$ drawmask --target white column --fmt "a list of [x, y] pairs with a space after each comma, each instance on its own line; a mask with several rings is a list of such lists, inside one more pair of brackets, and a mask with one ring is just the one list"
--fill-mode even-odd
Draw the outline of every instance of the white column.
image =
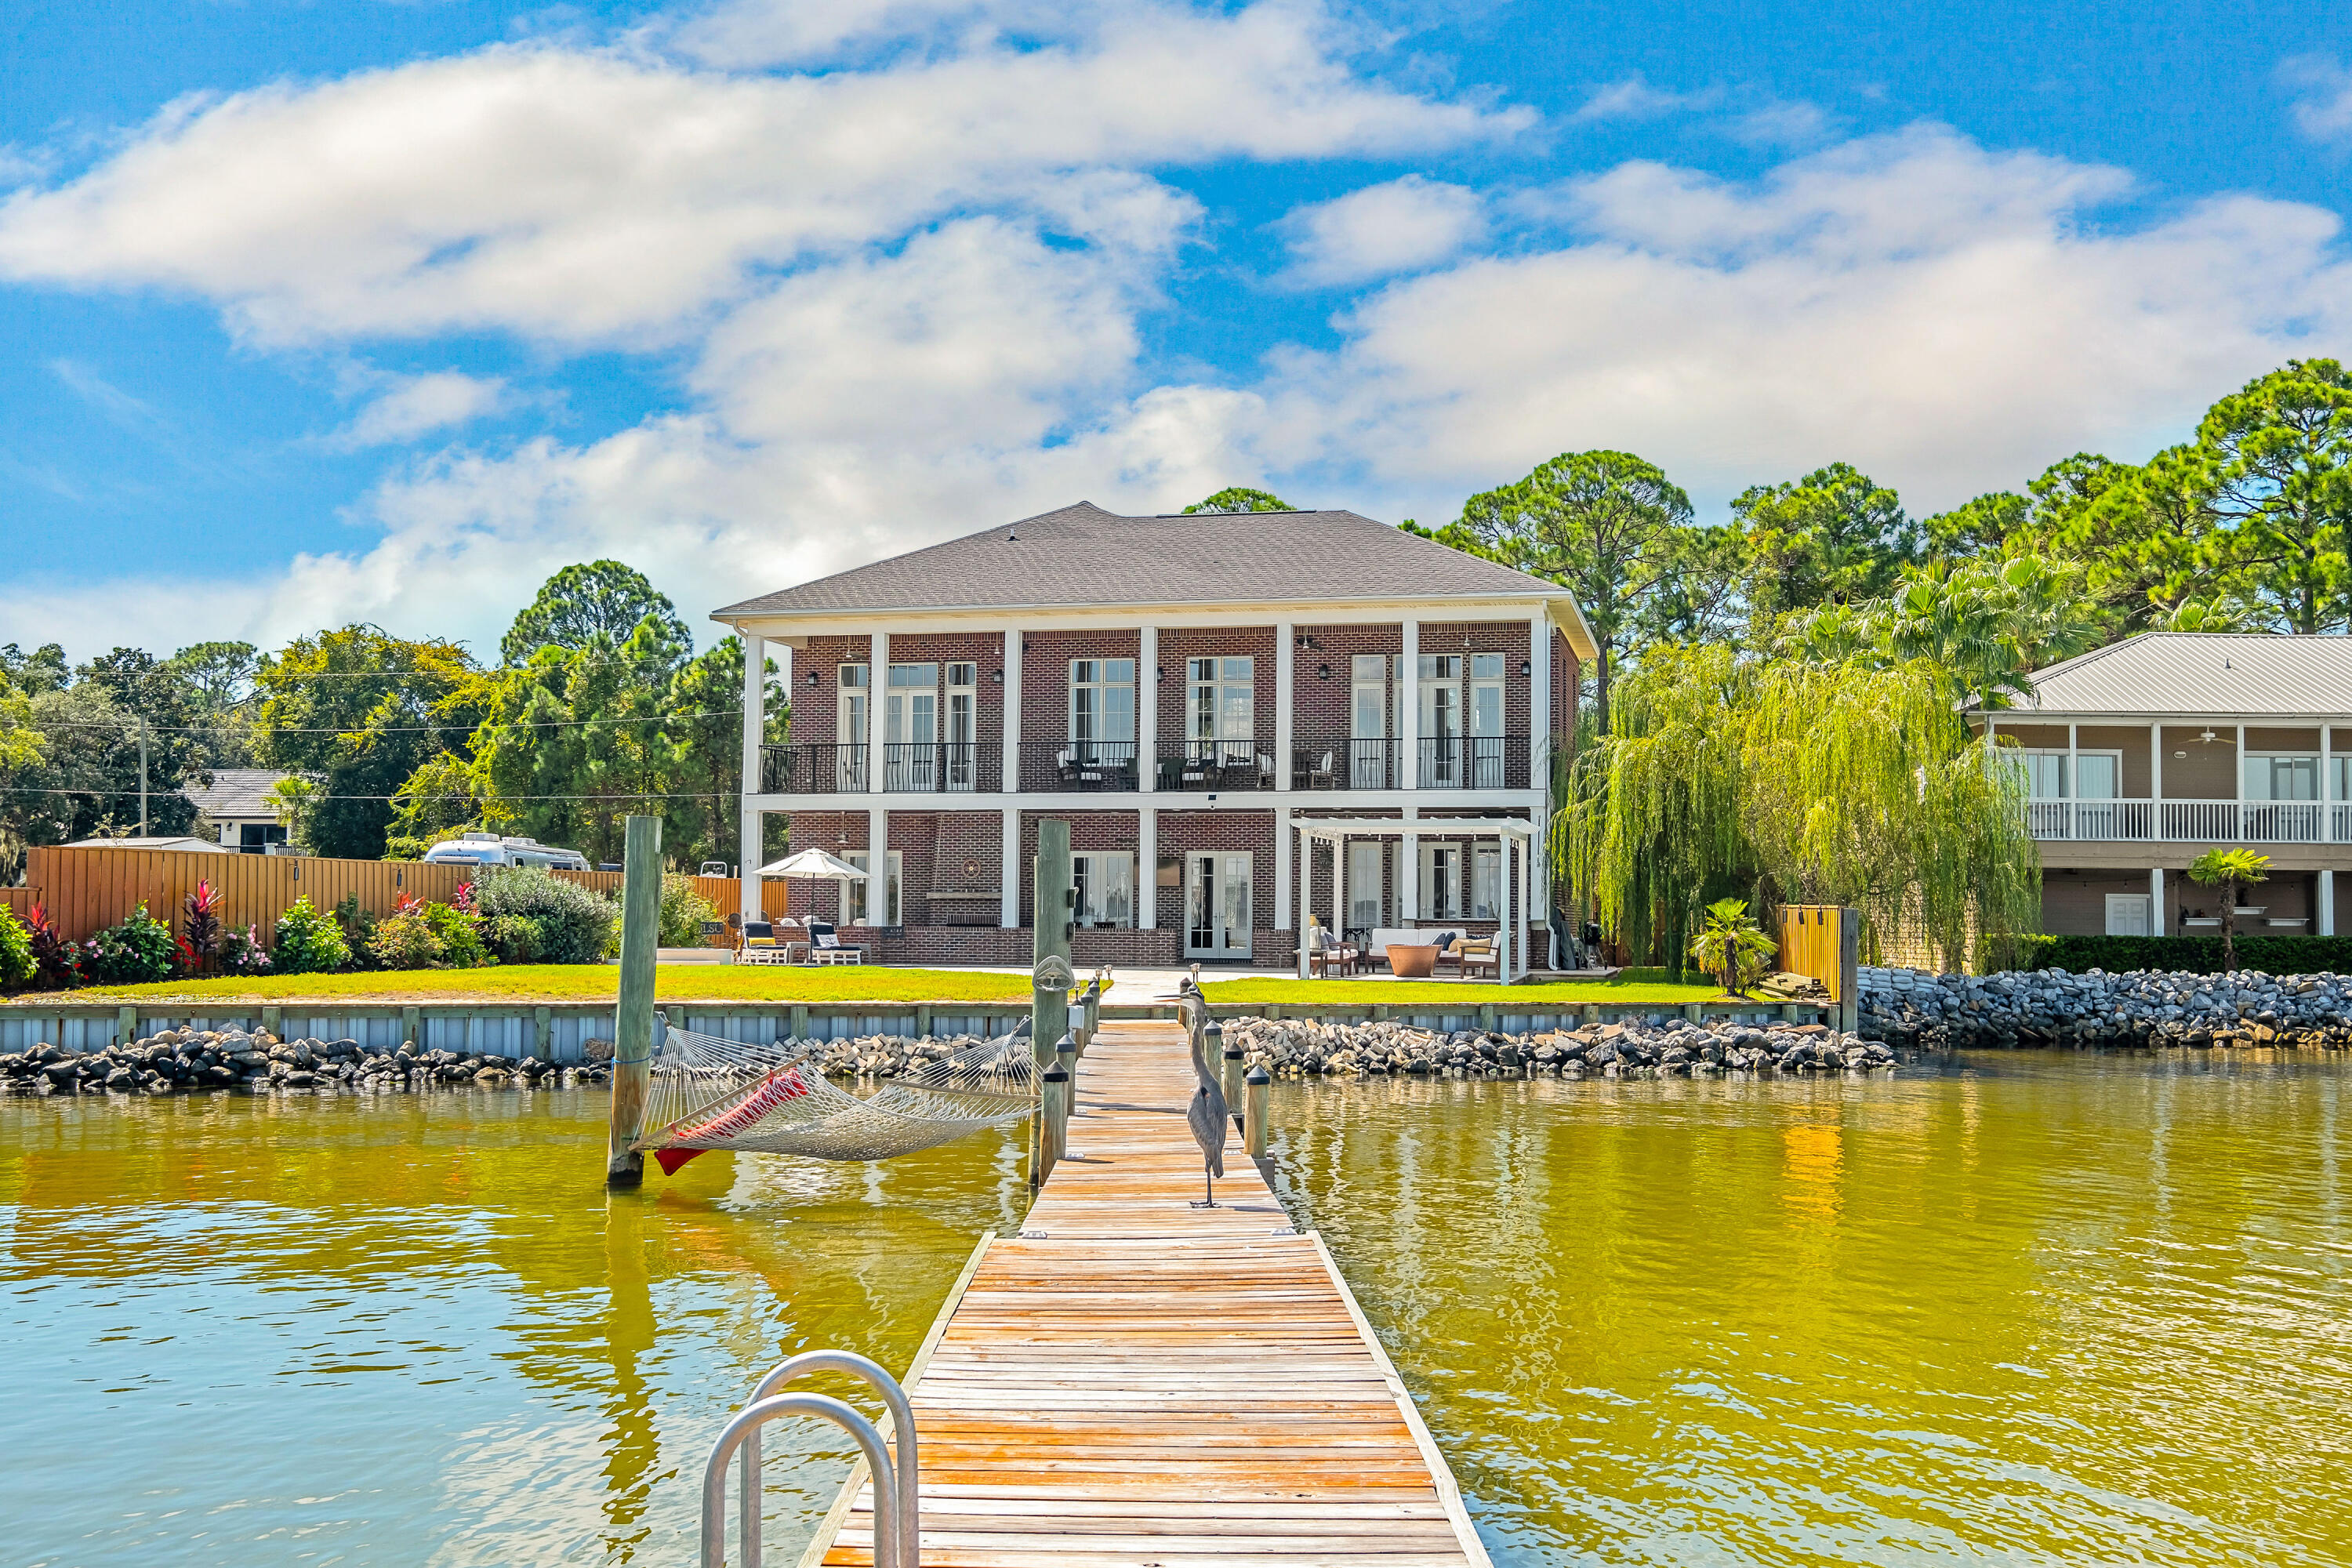
[[1287, 843], [1296, 843], [1301, 887], [1296, 952], [1297, 977], [1302, 980], [1309, 978], [1308, 931], [1313, 911], [1313, 839], [1300, 826], [1289, 823], [1287, 811], [1282, 814], [1290, 831], [1279, 836]]
[[1013, 806], [1002, 809], [1001, 890], [1000, 928], [1016, 929], [1020, 923], [1019, 897], [1019, 877], [1020, 811]]
[[1398, 710], [1394, 729], [1398, 739], [1397, 787], [1409, 790], [1418, 788], [1418, 619], [1405, 619], [1402, 624], [1402, 653], [1397, 679]]
[[1496, 950], [1498, 984], [1508, 985], [1511, 976], [1511, 929], [1515, 869], [1512, 863], [1512, 837], [1507, 834], [1498, 834], [1497, 837], [1498, 850], [1498, 915]]
[[2169, 923], [2167, 914], [2163, 868], [2158, 866], [2150, 870], [2151, 921], [2150, 935], [2168, 935]]
[[1528, 752], [1530, 768], [1528, 784], [1531, 794], [1540, 794], [1548, 799], [1550, 775], [1551, 670], [1548, 612], [1539, 609], [1529, 620]]
[[755, 872], [763, 859], [763, 815], [751, 802], [762, 790], [762, 746], [764, 740], [764, 638], [745, 633], [741, 637], [744, 655], [744, 676], [742, 690], [742, 746], [739, 850], [740, 916], [746, 922], [761, 919], [761, 880]]
[[[1285, 805], [1276, 810], [1276, 874], [1275, 908], [1273, 924], [1277, 931], [1291, 927], [1292, 872], [1289, 858], [1293, 814], [1290, 806]], [[1303, 903], [1299, 926], [1304, 926]]]
[[1138, 879], [1136, 892], [1137, 924], [1139, 929], [1154, 929], [1157, 924], [1157, 848], [1156, 844], [1157, 807], [1144, 806], [1139, 810], [1138, 842]]
[[2321, 726], [2322, 749], [2319, 761], [2319, 775], [2317, 783], [2322, 811], [2320, 841], [2324, 843], [2335, 842], [2332, 792], [2332, 725]]
[[1399, 927], [1408, 927], [1419, 915], [1418, 878], [1418, 835], [1412, 829], [1417, 808], [1405, 807], [1399, 861], [1395, 873], [1396, 907], [1392, 916]]
[[2246, 771], [2245, 763], [2244, 725], [2241, 723], [2235, 727], [2234, 762], [2233, 766], [2235, 784], [2234, 797], [2236, 804], [2230, 838], [2241, 837], [2245, 830], [2244, 789]]
[[1147, 625], [1140, 628], [1137, 677], [1138, 772], [1139, 790], [1149, 793], [1156, 790], [1157, 765], [1156, 746], [1158, 714], [1158, 642], [1156, 626]]
[[1295, 686], [1297, 656], [1294, 622], [1283, 621], [1276, 626], [1277, 650], [1276, 671], [1276, 707], [1274, 742], [1276, 790], [1286, 792], [1292, 788]]
[[2164, 837], [2161, 810], [2163, 796], [2161, 779], [2163, 763], [2162, 726], [2160, 721], [2150, 724], [2150, 748], [2151, 768], [2149, 786], [2150, 816], [2148, 838], [2160, 841]]
[[[888, 633], [878, 630], [872, 634], [867, 679], [866, 754], [868, 793], [881, 794], [884, 784], [882, 710], [887, 689]], [[869, 920], [880, 914], [883, 906], [869, 901]], [[869, 882], [875, 874], [869, 871]]]
[[2078, 726], [2071, 721], [2068, 726], [2068, 769], [2066, 789], [2069, 803], [2067, 806], [2067, 837], [2072, 840], [2075, 836], [2075, 804], [2082, 798], [2079, 780]]
[[[1022, 637], [1018, 627], [1007, 629], [1004, 635], [1002, 752], [1002, 783], [1005, 793], [1018, 793], [1021, 787], [1022, 689]], [[1008, 927], [1017, 925], [1017, 891], [1006, 895], [1015, 901], [1006, 906], [1015, 911], [1003, 922]], [[1012, 852], [1008, 851], [1008, 866]]]
[[866, 887], [866, 920], [870, 926], [879, 927], [888, 923], [887, 884], [887, 809], [879, 804], [868, 807]]
[[[1521, 845], [1520, 882], [1521, 905], [1518, 922], [1515, 929], [1519, 949], [1519, 973], [1524, 974], [1533, 968], [1532, 952], [1544, 950], [1549, 963], [1548, 938], [1549, 921], [1544, 922], [1543, 928], [1547, 933], [1544, 948], [1538, 949], [1529, 944], [1536, 941], [1526, 934], [1538, 907], [1534, 901], [1535, 879], [1534, 868], [1536, 837], [1531, 837]], [[1536, 826], [1539, 833], [1542, 825], [1539, 818]]]
[[2323, 868], [2317, 874], [2317, 896], [2318, 907], [2315, 913], [2315, 933], [2323, 936], [2335, 936], [2335, 911], [2334, 870]]

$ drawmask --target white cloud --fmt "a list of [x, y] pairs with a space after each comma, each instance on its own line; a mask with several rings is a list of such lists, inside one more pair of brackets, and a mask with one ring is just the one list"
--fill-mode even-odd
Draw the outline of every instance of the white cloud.
[[1748, 146], [1795, 149], [1818, 145], [1833, 132], [1831, 117], [1813, 103], [1801, 101], [1769, 103], [1739, 114], [1727, 129], [1732, 139]]
[[1518, 258], [1478, 259], [1382, 290], [1356, 310], [1341, 351], [1293, 357], [1274, 403], [1304, 429], [1320, 424], [1315, 455], [1286, 454], [1431, 513], [1561, 450], [1616, 446], [1643, 452], [1699, 495], [1719, 501], [1745, 485], [1850, 458], [1928, 509], [2030, 478], [2053, 459], [2086, 446], [2133, 458], [2184, 431], [2214, 396], [2294, 353], [2340, 351], [2352, 322], [2352, 277], [2336, 247], [2338, 220], [2309, 205], [2222, 197], [2137, 232], [2099, 234], [2082, 220], [2129, 184], [2120, 173], [2031, 155], [1993, 153], [1930, 127], [1843, 145], [1746, 186], [1643, 163], [1621, 166], [1567, 193], [1580, 232], [1572, 243]]
[[2292, 110], [2298, 129], [2310, 140], [2325, 143], [2352, 142], [2352, 69], [2332, 58], [2307, 55], [2286, 60], [2279, 69], [2282, 81], [2298, 92]]
[[1293, 258], [1285, 279], [1309, 287], [1326, 287], [1425, 268], [1450, 258], [1480, 236], [1485, 226], [1480, 196], [1467, 187], [1407, 175], [1396, 180], [1358, 190], [1336, 199], [1294, 209], [1279, 224]]
[[1575, 122], [1654, 119], [1684, 110], [1710, 106], [1720, 95], [1712, 89], [1693, 93], [1678, 93], [1652, 87], [1639, 74], [1597, 88], [1570, 117]]
[[424, 435], [458, 426], [499, 410], [510, 402], [509, 384], [501, 378], [478, 378], [452, 371], [397, 378], [390, 387], [374, 397], [334, 440], [351, 447], [407, 442]]
[[563, 343], [676, 342], [748, 290], [754, 270], [833, 258], [971, 206], [1052, 211], [1097, 170], [1165, 163], [1391, 153], [1510, 132], [1530, 122], [1525, 110], [1491, 111], [1391, 90], [1359, 77], [1328, 49], [1321, 13], [1281, 0], [1238, 11], [1114, 8], [1084, 38], [1026, 49], [985, 40], [966, 51], [864, 69], [782, 77], [720, 75], [613, 53], [520, 46], [373, 71], [314, 88], [284, 85], [173, 106], [107, 163], [59, 189], [22, 191], [0, 204], [0, 276], [93, 286], [164, 286], [220, 301], [247, 334], [270, 343], [491, 328]]

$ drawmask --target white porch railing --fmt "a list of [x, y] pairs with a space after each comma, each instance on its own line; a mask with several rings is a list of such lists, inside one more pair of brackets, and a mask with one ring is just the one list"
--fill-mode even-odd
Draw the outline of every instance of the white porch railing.
[[2271, 802], [2034, 799], [2028, 802], [2029, 829], [2037, 840], [2079, 842], [2142, 841], [2291, 844], [2352, 843], [2352, 804], [2324, 805], [2317, 802]]

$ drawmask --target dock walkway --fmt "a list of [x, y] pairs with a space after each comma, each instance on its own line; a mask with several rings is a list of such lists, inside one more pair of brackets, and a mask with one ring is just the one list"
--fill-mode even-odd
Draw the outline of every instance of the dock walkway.
[[[1018, 1237], [982, 1242], [907, 1379], [919, 1435], [925, 1568], [1050, 1568], [1082, 1563], [1121, 1568], [1485, 1568], [1487, 1563], [1447, 1468], [1319, 1237], [1296, 1234], [1264, 1178], [1232, 1136], [1214, 1210], [1188, 1206], [1202, 1192], [1201, 1159], [1182, 1114], [1194, 1088], [1182, 1030], [1169, 1022], [1107, 1023], [1081, 1063], [1067, 1158], [1050, 1177]], [[871, 1499], [860, 1468], [803, 1559], [804, 1564], [871, 1564]]]

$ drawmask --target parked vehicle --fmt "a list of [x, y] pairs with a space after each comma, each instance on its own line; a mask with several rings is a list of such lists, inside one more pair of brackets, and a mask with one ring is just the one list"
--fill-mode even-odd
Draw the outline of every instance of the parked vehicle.
[[457, 839], [436, 844], [422, 857], [425, 863], [470, 863], [483, 866], [528, 867], [586, 871], [592, 868], [585, 858], [576, 850], [541, 845], [532, 838], [468, 832]]

